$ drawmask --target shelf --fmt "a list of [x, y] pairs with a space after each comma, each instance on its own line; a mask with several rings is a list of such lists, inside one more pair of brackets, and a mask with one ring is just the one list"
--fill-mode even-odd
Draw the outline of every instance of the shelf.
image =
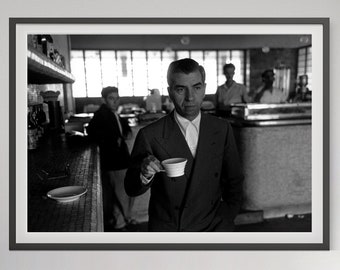
[[27, 51], [28, 75], [28, 84], [46, 84], [69, 83], [73, 83], [75, 80], [74, 76], [69, 72], [52, 61], [43, 54], [29, 47]]

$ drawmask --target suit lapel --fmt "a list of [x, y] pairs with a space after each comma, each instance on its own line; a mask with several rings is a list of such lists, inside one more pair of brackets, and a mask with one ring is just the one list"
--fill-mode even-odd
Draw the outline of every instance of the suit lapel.
[[220, 135], [220, 131], [213, 126], [209, 121], [203, 112], [200, 125], [200, 130], [198, 144], [197, 148], [195, 161], [192, 169], [191, 176], [191, 180], [189, 183], [188, 192], [186, 198], [188, 200], [197, 192], [202, 192], [200, 187], [202, 181], [208, 181], [211, 179], [203, 179], [201, 176], [201, 170], [215, 164], [211, 164], [212, 158], [218, 151], [221, 146], [218, 142]]
[[111, 125], [113, 128], [114, 135], [115, 133], [117, 137], [122, 137], [122, 135], [119, 126], [118, 122], [119, 116], [118, 119], [117, 119], [115, 114], [105, 105], [106, 104], [101, 105], [106, 107], [103, 107], [103, 111], [104, 111], [107, 118], [108, 119], [106, 124], [111, 122]]
[[195, 166], [196, 167], [200, 166], [200, 162], [204, 162], [208, 159], [206, 157], [214, 154], [214, 149], [218, 150], [214, 147], [220, 147], [216, 144], [218, 144], [217, 139], [218, 141], [220, 131], [213, 126], [209, 121], [204, 113], [202, 113], [202, 116], [200, 126], [199, 140], [198, 141], [197, 152]]

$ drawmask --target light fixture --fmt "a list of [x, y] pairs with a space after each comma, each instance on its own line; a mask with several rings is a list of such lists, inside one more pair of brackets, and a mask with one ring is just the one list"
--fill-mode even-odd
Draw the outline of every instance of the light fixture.
[[169, 45], [165, 47], [164, 50], [165, 52], [170, 53], [173, 51], [171, 46]]
[[299, 43], [307, 44], [309, 41], [309, 37], [307, 36], [301, 36], [299, 40], [301, 42]]
[[270, 51], [270, 47], [269, 46], [266, 46], [262, 47], [262, 52], [264, 53], [268, 53]]
[[184, 45], [189, 45], [190, 43], [190, 37], [188, 36], [182, 36], [182, 38], [180, 40], [181, 44]]

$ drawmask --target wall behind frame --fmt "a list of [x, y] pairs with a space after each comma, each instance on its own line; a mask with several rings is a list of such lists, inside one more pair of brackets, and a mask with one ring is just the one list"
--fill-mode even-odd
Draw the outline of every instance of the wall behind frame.
[[[220, 0], [208, 1], [189, 0], [184, 2], [180, 0], [166, 1], [159, 1], [147, 0], [142, 4], [137, 0], [111, 1], [107, 0], [89, 1], [70, 1], [62, 0], [52, 3], [41, 0], [20, 2], [7, 0], [2, 2], [3, 7], [0, 12], [1, 32], [1, 41], [0, 58], [3, 63], [0, 67], [2, 87], [0, 103], [0, 122], [5, 128], [0, 129], [1, 168], [0, 173], [0, 216], [0, 269], [53, 269], [152, 269], [218, 269], [239, 269], [244, 270], [249, 268], [282, 270], [286, 269], [331, 270], [340, 269], [340, 210], [340, 183], [339, 179], [340, 173], [340, 141], [339, 108], [340, 98], [337, 76], [340, 72], [340, 67], [334, 63], [340, 63], [340, 55], [337, 51], [340, 47], [340, 19], [338, 15], [340, 4], [339, 0], [330, 0], [326, 2], [305, 0], [300, 1], [290, 0], [278, 2], [263, 0], [254, 1], [248, 0], [229, 2]], [[331, 245], [332, 251], [310, 251], [306, 252], [286, 251], [240, 251], [208, 251], [187, 252], [163, 251], [140, 252], [136, 251], [33, 251], [8, 251], [8, 133], [6, 128], [8, 123], [8, 17], [85, 17], [229, 17], [330, 17], [331, 21], [330, 28], [330, 71], [330, 126], [330, 177]]]

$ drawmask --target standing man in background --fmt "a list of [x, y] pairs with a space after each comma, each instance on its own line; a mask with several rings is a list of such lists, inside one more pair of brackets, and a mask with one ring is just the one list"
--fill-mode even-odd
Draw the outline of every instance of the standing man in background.
[[[242, 200], [242, 188], [243, 176], [232, 129], [227, 121], [205, 113], [201, 113], [201, 107], [205, 94], [205, 69], [192, 59], [187, 58], [175, 61], [170, 64], [167, 75], [169, 97], [173, 101], [175, 108], [172, 112], [140, 130], [137, 136], [132, 153], [132, 161], [125, 178], [125, 187], [128, 195], [137, 196], [151, 189], [151, 193], [149, 205], [149, 231], [160, 232], [188, 232], [192, 231], [201, 232], [234, 231], [234, 220], [240, 208]], [[178, 157], [187, 158], [184, 175], [173, 178], [168, 177], [162, 170], [161, 160]]]
[[223, 65], [223, 73], [226, 78], [226, 82], [218, 87], [216, 93], [216, 104], [217, 114], [228, 116], [230, 113], [230, 105], [238, 103], [247, 103], [252, 101], [251, 97], [248, 94], [245, 86], [236, 82], [233, 79], [235, 72], [235, 66], [231, 63]]
[[131, 130], [126, 120], [119, 117], [116, 111], [119, 105], [120, 97], [119, 99], [118, 88], [114, 87], [104, 87], [101, 93], [104, 102], [91, 120], [87, 129], [88, 135], [99, 145], [102, 176], [103, 202], [104, 220], [104, 231], [127, 231], [127, 224], [135, 222], [131, 218], [131, 210], [135, 199], [128, 197], [124, 189], [124, 179], [126, 171], [130, 161], [130, 154], [125, 139]]

